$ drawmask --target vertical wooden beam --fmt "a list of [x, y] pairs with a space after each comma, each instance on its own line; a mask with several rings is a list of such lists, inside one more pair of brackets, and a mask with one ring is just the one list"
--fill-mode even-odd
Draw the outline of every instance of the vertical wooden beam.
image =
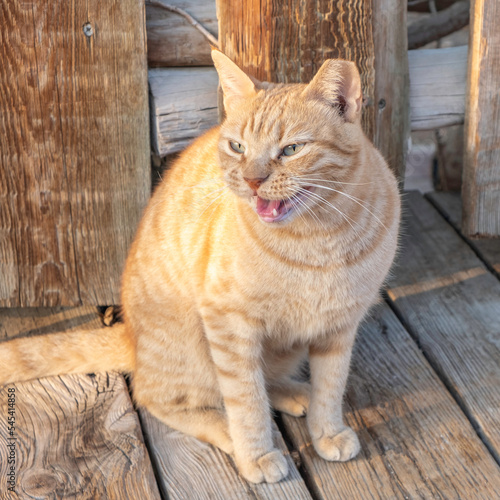
[[329, 58], [343, 58], [356, 62], [360, 70], [364, 95], [363, 126], [366, 134], [380, 146], [395, 171], [400, 173], [404, 172], [403, 151], [407, 141], [406, 133], [409, 129], [408, 112], [408, 73], [406, 47], [406, 4], [392, 0], [384, 0], [381, 5], [371, 0], [320, 0], [313, 2], [305, 0], [291, 0], [287, 2], [276, 0], [247, 0], [243, 2], [232, 2], [228, 0], [217, 0], [220, 48], [241, 67], [250, 74], [261, 80], [287, 83], [298, 82], [309, 82], [325, 60]]
[[[58, 54], [63, 44], [61, 32], [70, 21], [59, 5], [39, 5], [35, 2], [0, 0], [0, 307], [38, 305], [53, 306], [61, 304], [74, 305], [80, 302], [76, 267], [68, 183], [60, 125], [62, 120], [56, 82], [61, 75], [56, 75], [64, 59]], [[50, 42], [52, 50], [47, 50]]]
[[462, 192], [463, 206], [463, 215], [462, 230], [468, 236], [500, 236], [500, 31], [497, 26], [500, 15], [500, 0], [473, 0], [471, 4], [468, 73], [465, 122], [465, 153]]
[[0, 307], [118, 303], [122, 266], [142, 211], [150, 195], [149, 129], [146, 51], [143, 0], [123, 0], [119, 2], [102, 2], [98, 0], [51, 2], [47, 0], [0, 0]]
[[410, 132], [409, 72], [407, 42], [407, 14], [406, 3], [398, 0], [375, 0], [373, 4], [373, 33], [375, 53], [375, 134], [373, 138], [374, 144], [381, 152], [391, 168], [395, 172], [402, 184], [404, 177]]

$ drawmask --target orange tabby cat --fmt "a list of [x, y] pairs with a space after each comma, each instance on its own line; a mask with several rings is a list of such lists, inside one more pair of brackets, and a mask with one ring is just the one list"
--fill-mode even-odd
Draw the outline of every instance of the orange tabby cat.
[[[371, 305], [375, 303], [396, 251], [400, 204], [396, 182], [382, 157], [362, 132], [360, 121], [362, 97], [359, 74], [353, 63], [328, 59], [310, 84], [279, 85], [263, 84], [251, 79], [218, 50], [212, 54], [224, 94], [226, 121], [196, 140], [177, 161], [155, 193], [145, 213], [127, 261], [122, 288], [124, 323], [108, 330], [59, 334], [7, 342], [0, 347], [0, 379], [2, 383], [68, 372], [88, 372], [111, 369], [133, 372], [134, 399], [168, 425], [232, 453], [243, 476], [253, 482], [277, 482], [288, 474], [285, 456], [273, 445], [270, 406], [297, 417], [306, 414], [314, 449], [326, 460], [348, 460], [357, 454], [360, 447], [356, 434], [342, 422], [342, 401], [356, 329]], [[312, 383], [301, 382], [293, 378], [308, 355]]]

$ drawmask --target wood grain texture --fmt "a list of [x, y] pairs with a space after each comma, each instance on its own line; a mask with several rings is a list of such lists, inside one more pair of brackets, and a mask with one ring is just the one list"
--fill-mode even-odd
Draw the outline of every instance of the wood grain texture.
[[[209, 44], [203, 35], [186, 21], [182, 16], [157, 7], [146, 5], [147, 50], [148, 62], [151, 67], [168, 66], [212, 66], [213, 64], [210, 53], [211, 49]], [[212, 34], [217, 38], [218, 34], [218, 24], [216, 14], [215, 0], [169, 0], [164, 2], [186, 11], [206, 28]]]
[[[462, 211], [462, 206], [461, 197], [459, 193], [432, 192], [425, 195], [450, 223], [454, 226], [457, 231], [461, 231]], [[500, 279], [500, 238], [492, 238], [490, 239], [481, 239], [467, 240], [468, 243], [486, 264], [491, 271]]]
[[[251, 75], [261, 80], [286, 83], [309, 82], [327, 58], [343, 58], [355, 62], [360, 70], [365, 105], [362, 119], [365, 132], [382, 150], [395, 170], [405, 168], [400, 164], [406, 145], [406, 138], [401, 138], [408, 129], [406, 109], [399, 106], [407, 106], [407, 82], [405, 5], [392, 0], [387, 0], [376, 7], [372, 1], [349, 0], [309, 2], [305, 0], [296, 0], [281, 2], [277, 0], [234, 2], [227, 0], [218, 0], [219, 40], [221, 50]], [[397, 133], [385, 131], [387, 124], [398, 124]], [[377, 118], [378, 103], [383, 100], [385, 109]], [[392, 42], [398, 45], [391, 47]]]
[[486, 499], [496, 496], [500, 481], [500, 475], [498, 467], [459, 408], [387, 305], [380, 305], [372, 314], [359, 333], [353, 358], [344, 411], [346, 422], [358, 433], [362, 448], [360, 455], [352, 461], [344, 463], [326, 462], [315, 453], [304, 420], [283, 416], [284, 422], [291, 439], [301, 456], [311, 490], [316, 498], [325, 500], [334, 498], [379, 499], [437, 498], [456, 499], [468, 497]]
[[467, 65], [467, 46], [460, 46], [440, 49], [432, 49], [412, 50], [408, 52], [410, 79], [410, 98], [411, 130], [427, 130], [464, 123], [466, 85]]
[[406, 196], [401, 248], [394, 275], [390, 282], [388, 294], [398, 314], [409, 328], [433, 366], [461, 406], [496, 459], [500, 462], [500, 351], [498, 319], [500, 315], [500, 282], [489, 272], [467, 244], [420, 193], [410, 192]]
[[218, 121], [217, 96], [218, 76], [213, 67], [205, 68], [180, 68], [150, 69], [149, 74], [149, 81], [151, 100], [152, 143], [155, 151], [159, 156], [165, 156], [182, 150], [194, 139], [210, 128], [216, 125]]
[[8, 389], [15, 389], [15, 437], [16, 479], [15, 493], [9, 491], [8, 499], [43, 498], [68, 498], [91, 499], [99, 498], [122, 499], [126, 498], [143, 499], [160, 499], [152, 468], [143, 439], [137, 415], [134, 410], [123, 377], [115, 373], [90, 375], [71, 375], [6, 386], [0, 389], [0, 492], [7, 492], [8, 442], [10, 436], [7, 429]]
[[375, 120], [373, 141], [397, 176], [402, 181], [404, 177], [410, 132], [410, 88], [407, 43], [407, 11], [405, 3], [397, 0], [378, 0], [373, 3], [373, 35], [375, 55], [375, 83], [374, 94]]
[[107, 303], [118, 303], [121, 268], [150, 189], [147, 77], [145, 46], [144, 5], [140, 0], [127, 0], [112, 4], [91, 0], [87, 2], [5, 1], [0, 2], [1, 41], [0, 46], [0, 183], [0, 270], [5, 278], [0, 281], [0, 306], [46, 306]]
[[[58, 48], [49, 53], [38, 38], [44, 27], [53, 23], [58, 9], [36, 8], [35, 2], [11, 2], [3, 0], [0, 4], [0, 61], [0, 217], [0, 306], [76, 304], [80, 301], [77, 278], [69, 190], [60, 125], [62, 119], [56, 82], [58, 66]], [[61, 44], [57, 34], [53, 34], [54, 42]]]
[[169, 428], [146, 411], [140, 410], [141, 421], [152, 460], [158, 473], [160, 487], [163, 495], [171, 500], [238, 499], [286, 500], [290, 499], [305, 500], [311, 497], [287, 450], [284, 442], [276, 427], [274, 428], [277, 445], [285, 452], [290, 470], [289, 475], [285, 480], [274, 484], [255, 484], [249, 483], [239, 475], [232, 459], [224, 453], [208, 444]]
[[463, 217], [462, 230], [466, 236], [500, 236], [500, 76], [500, 32], [497, 21], [500, 17], [500, 3], [483, 0], [471, 0], [471, 27], [470, 31], [465, 129], [465, 155], [462, 190], [463, 206]]

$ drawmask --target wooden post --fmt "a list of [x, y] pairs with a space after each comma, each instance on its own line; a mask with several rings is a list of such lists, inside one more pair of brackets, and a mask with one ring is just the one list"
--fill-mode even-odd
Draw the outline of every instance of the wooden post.
[[124, 0], [119, 2], [26, 0], [0, 0], [0, 307], [118, 303], [122, 267], [143, 208], [150, 195], [149, 127], [144, 16], [143, 0]]
[[325, 60], [329, 58], [343, 58], [356, 62], [360, 70], [365, 104], [363, 115], [364, 130], [381, 150], [395, 172], [402, 178], [404, 170], [404, 160], [409, 129], [408, 68], [406, 49], [406, 3], [393, 0], [350, 0], [306, 2], [302, 0], [291, 0], [287, 3], [276, 0], [246, 0], [242, 2], [233, 2], [229, 0], [218, 0], [217, 7], [219, 23], [219, 42], [221, 50], [247, 72], [261, 80], [289, 83], [294, 82], [309, 82]]
[[373, 30], [375, 81], [374, 95], [375, 119], [373, 141], [397, 176], [402, 187], [404, 177], [410, 133], [409, 67], [407, 45], [407, 14], [406, 3], [399, 0], [373, 0], [373, 13], [371, 21]]
[[498, 20], [500, 16], [500, 1], [473, 0], [471, 4], [468, 73], [465, 122], [465, 153], [462, 189], [463, 209], [462, 231], [468, 236], [500, 236], [500, 32], [498, 28]]

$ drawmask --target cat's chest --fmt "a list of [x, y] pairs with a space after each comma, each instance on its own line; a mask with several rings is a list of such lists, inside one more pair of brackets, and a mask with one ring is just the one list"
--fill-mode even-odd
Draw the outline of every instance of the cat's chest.
[[280, 273], [277, 269], [273, 271], [269, 269], [265, 277], [248, 285], [251, 290], [260, 318], [266, 326], [267, 330], [288, 335], [312, 337], [345, 322], [347, 314], [357, 302], [361, 292], [357, 288], [355, 280], [350, 270], [343, 268], [333, 269], [289, 269], [285, 272]]
[[374, 302], [378, 296], [378, 291], [387, 270], [383, 262], [383, 254], [376, 252], [364, 252], [353, 245], [348, 246], [349, 251], [345, 251], [346, 244], [337, 251], [335, 245], [329, 245], [326, 241], [324, 245], [317, 245], [315, 253], [306, 259], [293, 259], [293, 251], [286, 257], [267, 254], [265, 259], [247, 258], [239, 263], [241, 268], [235, 271], [241, 278], [242, 288], [247, 291], [249, 300], [257, 308], [258, 314], [268, 330], [311, 338], [326, 331], [340, 329], [352, 323], [356, 323], [359, 318]]

